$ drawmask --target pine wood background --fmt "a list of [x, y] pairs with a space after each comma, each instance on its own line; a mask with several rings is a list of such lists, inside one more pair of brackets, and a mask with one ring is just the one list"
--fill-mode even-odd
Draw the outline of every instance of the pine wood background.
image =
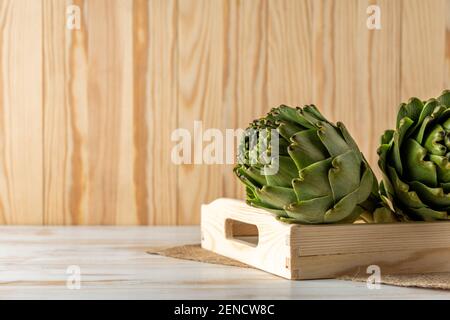
[[[173, 165], [170, 160], [170, 152], [174, 144], [170, 139], [171, 131], [179, 127], [192, 129], [194, 120], [202, 120], [204, 128], [238, 128], [280, 104], [301, 105], [315, 102], [332, 121], [341, 120], [346, 124], [374, 168], [379, 137], [383, 130], [393, 126], [398, 104], [413, 95], [426, 98], [438, 95], [450, 83], [450, 0], [149, 0], [0, 0], [0, 224], [195, 224], [199, 222], [199, 206], [220, 196], [243, 197], [243, 191], [232, 174], [230, 166], [208, 165]], [[81, 7], [81, 30], [66, 30], [66, 6], [73, 3]], [[376, 3], [381, 7], [382, 30], [367, 30], [367, 6]]]

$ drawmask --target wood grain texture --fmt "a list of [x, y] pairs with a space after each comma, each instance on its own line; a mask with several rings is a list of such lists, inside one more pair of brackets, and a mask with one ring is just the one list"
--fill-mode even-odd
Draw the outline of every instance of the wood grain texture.
[[445, 75], [446, 47], [446, 27], [447, 19], [446, 0], [432, 0], [428, 1], [412, 0], [403, 0], [402, 5], [401, 69], [401, 101], [406, 101], [411, 97], [418, 97], [424, 100], [438, 96], [444, 88], [444, 84], [449, 82], [444, 80]]
[[445, 40], [445, 69], [444, 84], [444, 88], [448, 89], [449, 87], [450, 89], [450, 1], [447, 0], [446, 3], [445, 13], [446, 19]]
[[[381, 10], [381, 30], [369, 30], [366, 26], [366, 20], [358, 20], [357, 27], [357, 38], [358, 44], [355, 48], [356, 52], [356, 89], [356, 98], [355, 107], [358, 111], [358, 125], [353, 124], [353, 132], [361, 146], [361, 150], [376, 173], [381, 173], [377, 164], [378, 156], [375, 151], [379, 145], [380, 137], [387, 128], [394, 125], [400, 98], [400, 72], [401, 64], [399, 50], [401, 42], [401, 1], [369, 1], [363, 0], [358, 2], [358, 16], [367, 16], [366, 10], [369, 5], [378, 4]], [[342, 104], [341, 108], [346, 108]]]
[[[88, 80], [86, 5], [83, 0], [73, 1], [45, 0], [43, 4], [43, 10], [45, 17], [43, 25], [43, 45], [44, 117], [43, 121], [44, 127], [44, 224], [72, 224], [76, 225], [86, 223], [88, 212], [87, 172], [88, 168], [87, 149], [88, 127], [87, 114], [88, 110], [87, 95], [87, 78]], [[66, 28], [66, 8], [70, 5], [78, 5], [81, 10], [81, 29], [72, 31]]]
[[[171, 151], [175, 144], [171, 139], [172, 130], [185, 127], [193, 134], [194, 120], [202, 121], [204, 131], [210, 128], [218, 129], [225, 135], [224, 129], [245, 128], [250, 121], [265, 114], [271, 108], [285, 103], [294, 106], [315, 103], [331, 121], [343, 121], [378, 174], [376, 149], [382, 132], [393, 127], [399, 103], [414, 95], [424, 99], [437, 95], [450, 84], [450, 0], [244, 0], [8, 0], [3, 0], [0, 9], [0, 224], [119, 224], [127, 225], [190, 224], [199, 223], [200, 205], [221, 196], [242, 198], [245, 190], [232, 173], [232, 165], [183, 164], [179, 166], [171, 162]], [[78, 5], [81, 10], [81, 30], [69, 30], [65, 27], [67, 5]], [[377, 4], [381, 10], [381, 30], [369, 30], [366, 26], [367, 6]], [[195, 144], [205, 147], [210, 143], [197, 136]], [[192, 142], [192, 161], [195, 152]]]
[[[134, 58], [135, 91], [134, 95], [135, 111], [135, 121], [142, 123], [141, 129], [135, 132], [135, 138], [145, 134], [147, 141], [135, 139], [135, 148], [137, 153], [147, 153], [147, 159], [136, 157], [136, 163], [134, 175], [137, 194], [141, 195], [137, 200], [139, 213], [146, 205], [146, 212], [141, 212], [139, 216], [147, 215], [147, 223], [152, 224], [174, 225], [178, 223], [177, 211], [178, 207], [177, 189], [178, 167], [172, 163], [170, 151], [172, 147], [171, 133], [178, 125], [178, 27], [178, 5], [176, 0], [151, 0], [146, 5], [146, 0], [135, 2], [135, 15], [140, 15], [140, 23], [135, 26], [140, 29], [134, 31], [135, 37], [142, 32], [142, 37], [147, 36], [144, 42], [140, 42], [135, 38], [135, 48], [141, 43], [149, 52], [135, 51]], [[147, 120], [146, 127], [140, 119], [140, 113], [144, 113]], [[147, 198], [142, 190], [147, 185]], [[145, 6], [148, 6], [147, 17], [143, 16], [146, 11]], [[142, 68], [147, 64], [147, 69]], [[148, 55], [148, 61], [140, 62], [147, 59]], [[146, 26], [148, 30], [144, 31]]]
[[299, 1], [269, 1], [268, 8], [268, 55], [269, 59], [268, 76], [268, 99], [270, 107], [275, 107], [281, 104], [286, 104], [292, 106], [301, 106], [313, 103], [312, 60], [312, 6], [315, 1], [301, 0]]
[[0, 2], [0, 223], [15, 224], [41, 224], [43, 220], [43, 193], [42, 132], [43, 128], [42, 115], [42, 30], [41, 26], [42, 18], [42, 5], [41, 1], [25, 0], [6, 0]]
[[[249, 206], [242, 201], [222, 198], [202, 207], [202, 248], [206, 249], [268, 272], [290, 279], [310, 279], [331, 278], [341, 275], [354, 275], [372, 265], [380, 266], [383, 274], [416, 274], [438, 272], [450, 272], [450, 236], [442, 236], [449, 233], [450, 223], [446, 222], [427, 223], [383, 224], [312, 225], [287, 224], [278, 221], [266, 211]], [[256, 239], [236, 237], [232, 225], [242, 226], [243, 223], [254, 225]]]
[[[176, 210], [174, 201], [169, 197], [175, 193], [176, 183], [176, 167], [170, 163], [170, 152], [157, 152], [160, 145], [170, 145], [170, 133], [176, 126], [176, 86], [175, 1], [171, 7], [159, 1], [125, 1], [85, 3], [81, 1], [73, 2], [82, 9], [82, 29], [69, 31], [64, 28], [65, 16], [61, 14], [71, 2], [45, 1], [45, 9], [50, 17], [45, 25], [45, 91], [46, 95], [45, 122], [45, 224], [176, 224]], [[166, 19], [172, 19], [172, 28], [167, 28]]]
[[89, 215], [87, 223], [92, 224], [134, 224], [139, 222], [136, 214], [135, 187], [133, 176], [134, 153], [133, 132], [133, 106], [132, 19], [132, 0], [115, 1], [101, 0], [87, 2], [89, 34], [88, 39], [88, 58], [89, 62], [88, 75], [88, 140], [89, 174], [88, 178], [89, 198]]
[[[132, 129], [133, 125], [132, 112], [133, 97], [132, 92], [132, 1], [96, 1], [92, 2], [76, 1], [72, 2], [44, 1], [46, 16], [44, 27], [44, 72], [45, 102], [44, 132], [45, 186], [44, 195], [46, 224], [135, 224], [139, 223], [135, 207], [133, 175], [133, 144]], [[71, 3], [81, 8], [81, 30], [69, 30], [65, 28], [66, 8]]]
[[[178, 5], [178, 35], [179, 47], [178, 80], [179, 84], [178, 101], [178, 127], [190, 129], [193, 134], [192, 153], [193, 158], [198, 149], [194, 148], [204, 145], [199, 130], [198, 134], [194, 134], [193, 127], [194, 121], [202, 121], [203, 131], [209, 128], [224, 129], [224, 120], [222, 107], [223, 99], [224, 51], [225, 30], [227, 30], [225, 23], [225, 2], [220, 0], [179, 0]], [[198, 224], [200, 220], [199, 212], [201, 203], [215, 199], [223, 192], [221, 165], [182, 164], [179, 169], [177, 194], [178, 200], [178, 220], [180, 224]], [[198, 159], [202, 162], [202, 149], [200, 149]]]

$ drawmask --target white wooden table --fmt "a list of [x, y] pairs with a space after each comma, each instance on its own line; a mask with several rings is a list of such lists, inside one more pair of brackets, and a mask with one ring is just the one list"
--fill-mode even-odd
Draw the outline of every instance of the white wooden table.
[[[216, 265], [187, 261], [147, 254], [145, 249], [152, 247], [174, 245], [199, 242], [199, 227], [0, 227], [0, 299], [205, 299], [389, 299], [393, 298], [408, 299], [450, 299], [450, 292], [434, 290], [395, 287], [382, 285], [380, 289], [368, 289], [365, 283], [337, 280], [288, 281], [258, 270]], [[68, 289], [67, 284], [68, 276], [67, 271], [69, 266], [79, 266], [81, 273], [81, 289]], [[76, 277], [73, 282], [68, 282], [76, 288]]]

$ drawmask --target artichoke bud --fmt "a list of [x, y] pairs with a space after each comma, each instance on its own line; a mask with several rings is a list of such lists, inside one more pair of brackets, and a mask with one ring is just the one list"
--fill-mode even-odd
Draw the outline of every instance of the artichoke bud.
[[450, 207], [450, 166], [449, 162], [450, 150], [450, 91], [446, 90], [436, 99], [430, 99], [425, 102], [413, 97], [406, 103], [401, 104], [398, 112], [396, 130], [387, 130], [383, 136], [379, 150], [379, 165], [383, 173], [383, 180], [380, 187], [381, 197], [385, 203], [389, 200], [400, 220], [418, 220], [422, 221], [447, 220]]
[[371, 169], [343, 124], [334, 125], [325, 118], [314, 105], [294, 108], [282, 105], [274, 108], [263, 118], [253, 121], [246, 130], [241, 140], [238, 153], [238, 165], [233, 169], [238, 178], [246, 185], [247, 201], [250, 205], [264, 209], [275, 214], [278, 219], [285, 222], [310, 224], [329, 223], [352, 223], [363, 214], [374, 209], [377, 201], [381, 201], [377, 196], [377, 181]]

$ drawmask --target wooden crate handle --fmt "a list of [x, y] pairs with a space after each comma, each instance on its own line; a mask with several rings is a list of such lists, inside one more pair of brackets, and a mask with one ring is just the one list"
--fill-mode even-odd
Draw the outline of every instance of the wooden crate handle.
[[291, 225], [285, 224], [278, 221], [266, 211], [248, 206], [244, 202], [232, 199], [225, 199], [221, 198], [202, 206], [202, 247], [228, 257], [287, 278], [292, 278], [293, 272], [291, 262], [291, 249], [289, 239]]
[[246, 245], [250, 247], [257, 247], [259, 242], [259, 230], [257, 225], [230, 218], [226, 218], [224, 224], [225, 235], [225, 239], [232, 241], [236, 241], [239, 243]]

